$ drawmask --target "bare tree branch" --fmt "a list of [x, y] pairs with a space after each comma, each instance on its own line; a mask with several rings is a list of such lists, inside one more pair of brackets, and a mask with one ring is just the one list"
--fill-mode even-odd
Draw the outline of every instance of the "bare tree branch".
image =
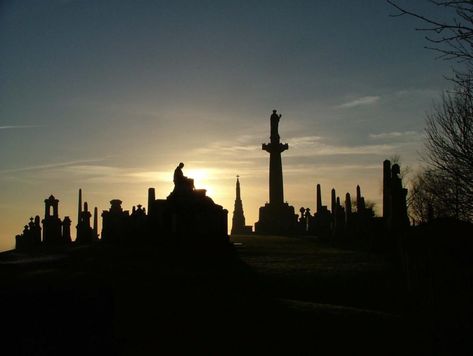
[[428, 32], [426, 39], [433, 45], [427, 48], [437, 51], [442, 59], [454, 60], [465, 65], [460, 68], [454, 69], [454, 77], [449, 79], [456, 83], [453, 91], [445, 93], [439, 103], [435, 105], [431, 114], [427, 118], [425, 151], [424, 160], [429, 166], [413, 179], [409, 200], [409, 208], [414, 218], [425, 222], [427, 212], [434, 211], [436, 216], [453, 216], [460, 219], [473, 221], [473, 0], [429, 0], [431, 4], [451, 13], [451, 21], [441, 21], [406, 9], [400, 6], [393, 0], [385, 0], [399, 12], [391, 16], [409, 16], [421, 21], [426, 26], [415, 30]]
[[429, 27], [419, 27], [415, 29], [418, 31], [429, 32], [433, 35], [426, 35], [426, 40], [436, 45], [434, 47], [425, 47], [440, 53], [439, 58], [447, 60], [456, 60], [460, 62], [473, 62], [473, 0], [463, 1], [430, 1], [433, 5], [444, 8], [452, 12], [453, 18], [450, 22], [442, 21], [428, 17], [406, 9], [400, 6], [394, 0], [387, 0], [385, 1], [398, 11], [397, 15], [392, 13], [391, 17], [409, 16], [418, 19]]

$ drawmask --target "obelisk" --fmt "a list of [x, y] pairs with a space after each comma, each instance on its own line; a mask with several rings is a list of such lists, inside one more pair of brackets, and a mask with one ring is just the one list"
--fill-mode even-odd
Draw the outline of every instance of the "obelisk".
[[82, 190], [80, 189], [79, 188], [78, 205], [78, 215], [77, 222], [79, 223], [81, 219], [82, 207]]
[[316, 189], [316, 211], [317, 213], [321, 213], [322, 211], [322, 201], [321, 192], [321, 188], [320, 184], [317, 184]]

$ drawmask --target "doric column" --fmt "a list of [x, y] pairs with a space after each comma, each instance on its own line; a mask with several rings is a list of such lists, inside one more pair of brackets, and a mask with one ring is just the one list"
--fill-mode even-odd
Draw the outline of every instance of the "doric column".
[[283, 181], [281, 153], [288, 149], [288, 144], [280, 144], [280, 137], [278, 131], [278, 125], [281, 115], [276, 114], [276, 110], [274, 109], [270, 119], [271, 125], [271, 143], [262, 145], [262, 149], [270, 153], [270, 161], [269, 184], [269, 203], [275, 205], [284, 204]]

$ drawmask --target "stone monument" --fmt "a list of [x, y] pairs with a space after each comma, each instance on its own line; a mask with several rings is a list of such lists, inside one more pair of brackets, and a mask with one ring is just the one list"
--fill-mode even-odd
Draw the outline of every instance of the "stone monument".
[[239, 177], [237, 174], [236, 189], [236, 196], [232, 221], [232, 228], [231, 233], [232, 235], [237, 234], [252, 234], [252, 226], [246, 226], [244, 213], [243, 210], [243, 206], [241, 198], [241, 193], [240, 186]]
[[295, 213], [294, 208], [284, 201], [282, 163], [280, 154], [289, 148], [287, 143], [283, 144], [280, 142], [280, 138], [278, 130], [278, 126], [281, 115], [277, 114], [277, 110], [273, 110], [270, 120], [270, 144], [262, 144], [262, 149], [270, 154], [269, 181], [269, 202], [259, 209], [259, 220], [255, 225], [255, 232], [263, 234], [282, 234], [295, 233], [297, 230], [297, 216]]
[[154, 188], [150, 188], [148, 192], [148, 225], [150, 237], [155, 241], [166, 243], [171, 243], [179, 245], [217, 246], [221, 244], [228, 245], [228, 211], [221, 206], [214, 203], [212, 199], [206, 195], [206, 189], [195, 189], [193, 179], [185, 176], [182, 171], [184, 165], [182, 161], [174, 171], [174, 189], [166, 199], [156, 199], [156, 194]]

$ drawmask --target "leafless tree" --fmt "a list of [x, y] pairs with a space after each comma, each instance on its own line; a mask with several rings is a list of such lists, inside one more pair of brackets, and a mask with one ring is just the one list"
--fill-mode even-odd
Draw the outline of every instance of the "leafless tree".
[[454, 77], [450, 78], [455, 82], [454, 90], [444, 94], [439, 103], [433, 107], [432, 113], [427, 116], [425, 153], [424, 158], [429, 167], [412, 181], [410, 200], [411, 209], [419, 217], [426, 212], [426, 204], [433, 208], [438, 216], [454, 216], [461, 219], [473, 221], [473, 0], [426, 0], [434, 6], [440, 7], [448, 15], [447, 20], [437, 19], [409, 10], [398, 5], [399, 1], [385, 0], [399, 12], [391, 16], [410, 16], [420, 20], [423, 25], [416, 30], [427, 32], [426, 39], [432, 44], [428, 47], [439, 53], [439, 57], [466, 65], [462, 67], [456, 67]]
[[408, 210], [410, 218], [414, 221], [419, 222], [426, 222], [433, 218], [446, 217], [452, 217], [463, 220], [471, 220], [471, 215], [468, 214], [469, 210], [465, 208], [466, 201], [466, 197], [462, 192], [462, 188], [458, 181], [452, 179], [452, 177], [439, 170], [431, 169], [424, 169], [416, 174], [410, 182], [408, 201]]
[[408, 209], [408, 214], [411, 220], [415, 223], [424, 223], [429, 221], [433, 216], [433, 210], [435, 195], [431, 194], [430, 190], [425, 181], [424, 172], [418, 172], [410, 181], [407, 201]]
[[424, 158], [434, 172], [441, 172], [442, 181], [455, 188], [455, 194], [459, 196], [456, 207], [458, 211], [457, 216], [470, 220], [473, 218], [473, 104], [472, 87], [462, 87], [452, 93], [446, 93], [439, 104], [434, 107], [433, 112], [427, 117], [426, 138], [426, 150]]
[[427, 167], [411, 179], [408, 201], [410, 215], [415, 220], [424, 222], [428, 219], [428, 215], [435, 217], [454, 217], [462, 220], [473, 221], [473, 97], [471, 92], [473, 88], [461, 87], [451, 93], [445, 93], [440, 102], [434, 106], [432, 113], [428, 115], [426, 130], [425, 152], [423, 157]]
[[433, 18], [411, 11], [400, 6], [394, 0], [386, 0], [389, 4], [399, 11], [391, 16], [403, 16], [405, 15], [414, 17], [420, 20], [425, 26], [417, 28], [416, 30], [427, 32], [426, 39], [433, 45], [429, 48], [439, 52], [441, 58], [450, 59], [455, 59], [461, 61], [473, 62], [473, 0], [458, 1], [446, 0], [429, 0], [430, 3], [452, 13], [453, 17], [448, 21]]
[[463, 66], [456, 66], [452, 80], [460, 87], [472, 87], [473, 75], [473, 0], [425, 0], [435, 6], [440, 8], [448, 15], [447, 20], [430, 17], [426, 15], [420, 14], [398, 5], [398, 1], [390, 0], [385, 0], [399, 12], [390, 15], [394, 17], [405, 16], [410, 16], [417, 19], [422, 23], [421, 27], [416, 28], [417, 31], [427, 32], [425, 38], [431, 45], [425, 47], [439, 53], [439, 58], [449, 60], [454, 60]]

